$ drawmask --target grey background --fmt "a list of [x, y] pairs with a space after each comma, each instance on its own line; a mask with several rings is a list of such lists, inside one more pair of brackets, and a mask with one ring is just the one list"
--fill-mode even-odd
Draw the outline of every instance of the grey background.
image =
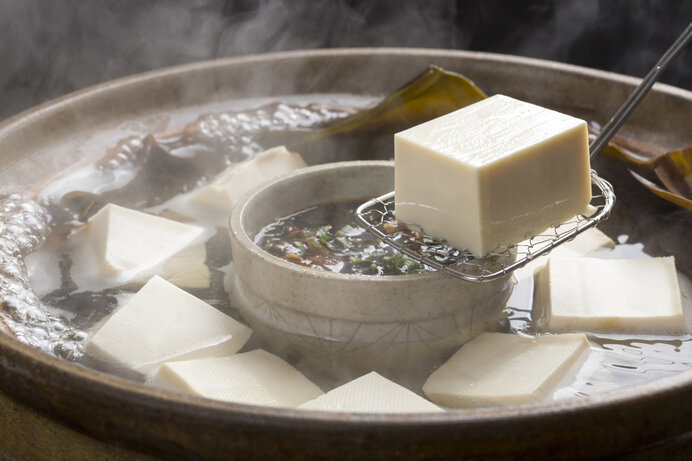
[[[692, 19], [692, 0], [532, 0], [524, 1], [476, 0], [459, 1], [353, 0], [36, 0], [0, 0], [0, 120], [47, 100], [90, 85], [138, 72], [189, 62], [242, 54], [292, 49], [361, 46], [401, 46], [447, 48], [497, 52], [555, 60], [642, 76]], [[673, 64], [662, 80], [692, 90], [692, 45]]]

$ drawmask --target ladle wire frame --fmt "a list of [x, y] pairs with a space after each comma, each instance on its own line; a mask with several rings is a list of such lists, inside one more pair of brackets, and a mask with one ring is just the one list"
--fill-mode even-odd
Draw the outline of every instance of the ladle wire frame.
[[498, 247], [483, 258], [473, 256], [469, 251], [455, 248], [449, 245], [443, 240], [425, 235], [420, 228], [398, 222], [394, 216], [394, 191], [368, 201], [359, 206], [356, 211], [356, 218], [367, 230], [406, 255], [424, 265], [458, 278], [473, 282], [484, 282], [491, 281], [506, 275], [519, 268], [524, 266], [537, 257], [547, 254], [557, 246], [573, 239], [579, 234], [607, 219], [616, 200], [612, 185], [591, 170], [592, 198], [590, 204], [596, 210], [588, 215], [578, 215], [569, 221], [549, 228], [543, 233], [531, 237], [521, 243]]

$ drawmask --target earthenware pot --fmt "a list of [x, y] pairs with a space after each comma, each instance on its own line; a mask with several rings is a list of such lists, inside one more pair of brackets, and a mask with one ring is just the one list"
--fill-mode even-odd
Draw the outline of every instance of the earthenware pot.
[[[0, 335], [0, 453], [3, 458], [36, 459], [147, 459], [151, 457], [187, 459], [357, 459], [431, 459], [468, 457], [475, 459], [557, 459], [632, 458], [669, 459], [674, 456], [688, 456], [692, 447], [692, 371], [679, 372], [647, 383], [584, 398], [564, 400], [556, 403], [461, 411], [432, 415], [375, 415], [325, 414], [230, 404], [167, 393], [48, 356], [7, 335]], [[602, 123], [606, 121], [637, 83], [638, 79], [572, 66], [518, 57], [458, 51], [406, 49], [343, 49], [304, 51], [241, 57], [181, 66], [122, 79], [77, 92], [20, 114], [0, 124], [0, 184], [3, 191], [20, 189], [61, 168], [88, 157], [98, 157], [119, 138], [146, 133], [191, 120], [202, 110], [212, 110], [240, 98], [339, 93], [382, 95], [392, 91], [433, 63], [465, 74], [489, 93], [502, 93]], [[621, 132], [652, 152], [692, 145], [692, 92], [657, 84]], [[615, 182], [618, 200], [611, 222], [649, 221], [654, 225], [684, 218], [655, 198], [638, 200], [637, 183]], [[689, 246], [670, 246], [677, 238], [661, 238], [659, 249], [674, 253], [683, 266], [690, 259]]]

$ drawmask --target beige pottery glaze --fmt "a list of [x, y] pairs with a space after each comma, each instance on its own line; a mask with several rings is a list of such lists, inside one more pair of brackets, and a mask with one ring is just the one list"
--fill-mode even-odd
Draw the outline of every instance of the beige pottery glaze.
[[[50, 357], [6, 335], [0, 335], [0, 458], [7, 459], [256, 459], [575, 459], [686, 459], [692, 451], [692, 372], [686, 371], [614, 392], [553, 403], [451, 412], [437, 415], [357, 415], [291, 411], [223, 403], [164, 392]], [[264, 97], [331, 92], [382, 95], [392, 91], [433, 63], [468, 75], [489, 94], [502, 93], [602, 123], [606, 121], [639, 81], [635, 78], [573, 66], [525, 58], [460, 51], [408, 49], [341, 49], [302, 51], [242, 57], [193, 64], [130, 77], [83, 90], [25, 112], [0, 124], [0, 188], [15, 191], [83, 158], [100, 156], [115, 140], [128, 134], [141, 134], [194, 117], [202, 104], [225, 104], [244, 97]], [[621, 131], [632, 140], [658, 152], [692, 145], [692, 92], [657, 84]], [[619, 198], [609, 223], [630, 217], [661, 224], [660, 251], [674, 253], [680, 266], [689, 268], [690, 253], [665, 235], [669, 226], [681, 215], [645, 194], [625, 176], [602, 170], [597, 158], [596, 169], [614, 183]]]

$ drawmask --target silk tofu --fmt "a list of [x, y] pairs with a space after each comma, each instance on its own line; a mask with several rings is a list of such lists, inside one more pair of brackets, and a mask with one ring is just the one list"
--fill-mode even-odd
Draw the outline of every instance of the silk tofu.
[[535, 281], [533, 316], [549, 331], [580, 331], [633, 333], [638, 332], [670, 334], [685, 332], [685, 326], [679, 285], [673, 257], [628, 259], [563, 258], [553, 257], [545, 267], [536, 272]]
[[557, 387], [576, 375], [579, 366], [585, 360], [589, 346], [587, 338], [582, 334], [551, 335], [531, 337], [499, 333], [483, 333], [466, 344], [428, 378], [423, 387], [423, 391], [433, 402], [446, 407], [463, 408], [526, 403], [542, 400], [550, 397]]
[[252, 333], [251, 329], [190, 294], [176, 287], [158, 276], [154, 276], [131, 298], [115, 311], [89, 340], [85, 351], [94, 357], [130, 368], [143, 373], [153, 372], [164, 362], [214, 356], [227, 356], [241, 349]]
[[[615, 249], [615, 242], [597, 228], [592, 227], [576, 236], [573, 240], [563, 243], [552, 250], [549, 254], [538, 257], [519, 269], [515, 270], [515, 275], [518, 279], [525, 277], [532, 277], [535, 270], [545, 265], [549, 258], [556, 257], [573, 257], [584, 256], [599, 251], [609, 251]], [[524, 248], [529, 244], [529, 240], [518, 244]], [[538, 246], [541, 246], [539, 241]]]
[[572, 253], [572, 255], [585, 255], [602, 250], [611, 250], [615, 248], [615, 242], [600, 230], [594, 227], [592, 227], [575, 237], [573, 240], [566, 242], [555, 249], [554, 251], [560, 250]]
[[299, 154], [288, 151], [284, 146], [279, 146], [263, 152], [253, 158], [231, 166], [217, 176], [210, 184], [195, 191], [188, 196], [185, 205], [188, 211], [180, 210], [185, 213], [201, 217], [218, 225], [226, 225], [231, 209], [239, 198], [247, 192], [262, 183], [270, 179], [306, 166], [305, 162]]
[[76, 248], [76, 270], [72, 272], [77, 275], [75, 282], [82, 278], [88, 279], [115, 278], [122, 282], [129, 281], [134, 277], [154, 268], [200, 239], [205, 232], [202, 228], [170, 220], [112, 204], [108, 204], [88, 220], [86, 224], [75, 232], [71, 239]]
[[501, 95], [497, 95], [451, 113], [396, 134], [395, 139], [395, 214], [398, 220], [421, 226], [427, 234], [445, 239], [453, 246], [470, 250], [475, 256], [482, 256], [499, 246], [519, 242], [531, 235], [539, 234], [551, 225], [562, 223], [574, 215], [586, 212], [591, 196], [589, 155], [586, 122], [576, 118]]
[[444, 410], [411, 391], [383, 377], [375, 372], [372, 372], [345, 384], [299, 406], [301, 409], [348, 412], [389, 413], [439, 412]]
[[261, 349], [221, 358], [212, 358], [188, 361], [165, 363], [153, 378], [153, 384], [172, 390], [189, 393], [207, 398], [247, 404], [282, 407], [295, 407], [322, 394], [321, 389], [309, 380], [296, 369], [278, 357]]
[[204, 241], [190, 246], [177, 253], [164, 261], [160, 268], [157, 268], [156, 273], [163, 278], [178, 287], [190, 289], [204, 289], [209, 287], [211, 277], [209, 268], [206, 264], [207, 255]]

